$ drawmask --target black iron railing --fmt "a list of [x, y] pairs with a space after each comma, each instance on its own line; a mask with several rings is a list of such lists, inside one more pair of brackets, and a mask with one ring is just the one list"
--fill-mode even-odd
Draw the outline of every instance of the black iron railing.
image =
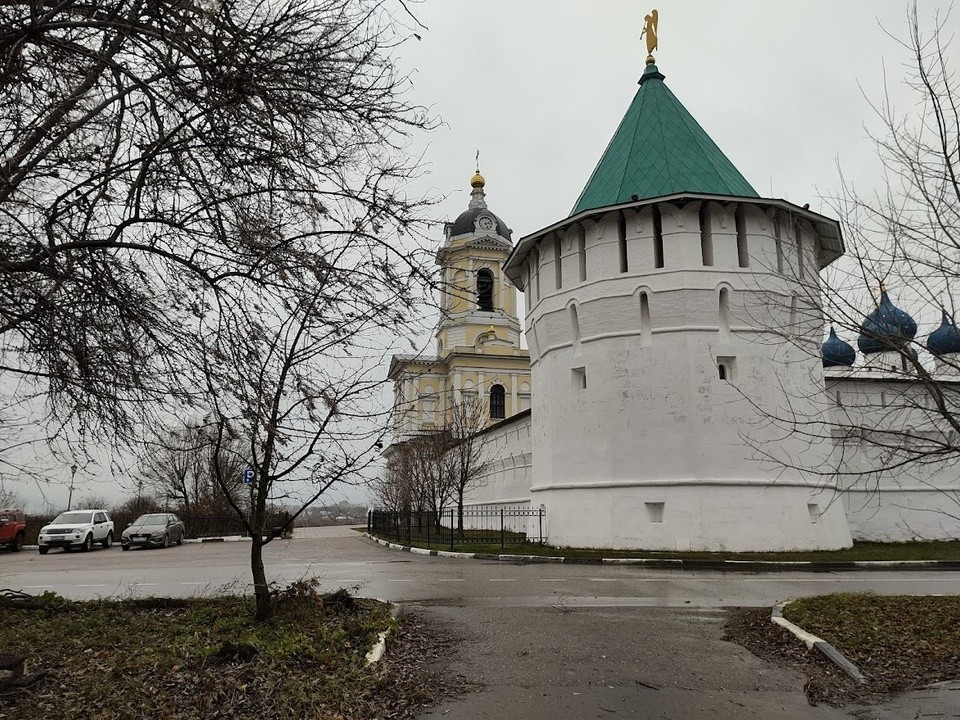
[[368, 512], [367, 530], [370, 534], [402, 544], [454, 549], [456, 545], [513, 546], [531, 544], [545, 544], [545, 511], [542, 507], [534, 508], [523, 506], [465, 507], [461, 515], [455, 507], [441, 511], [393, 511], [373, 510]]

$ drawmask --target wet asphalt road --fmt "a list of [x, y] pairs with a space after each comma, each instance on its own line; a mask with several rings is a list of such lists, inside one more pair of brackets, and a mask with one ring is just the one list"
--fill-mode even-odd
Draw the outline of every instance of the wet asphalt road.
[[[426, 557], [384, 549], [346, 528], [298, 529], [295, 539], [275, 541], [264, 550], [269, 579], [280, 584], [304, 577], [318, 577], [322, 589], [355, 588], [358, 594], [397, 602], [448, 625], [464, 640], [448, 668], [483, 682], [485, 690], [423, 712], [423, 720], [441, 717], [549, 720], [564, 718], [844, 718], [853, 713], [808, 705], [802, 693], [803, 678], [762, 662], [738, 646], [721, 640], [725, 606], [767, 606], [784, 599], [843, 590], [927, 594], [960, 592], [960, 572], [873, 572], [758, 574], [662, 571], [630, 567], [550, 564], [516, 565], [497, 562]], [[35, 550], [0, 554], [0, 587], [36, 592], [51, 590], [72, 598], [155, 595], [182, 596], [249, 589], [248, 542], [191, 544], [162, 550], [96, 550], [86, 553], [52, 551], [42, 558]], [[857, 711], [858, 718], [960, 718], [960, 691], [914, 694], [883, 707]]]

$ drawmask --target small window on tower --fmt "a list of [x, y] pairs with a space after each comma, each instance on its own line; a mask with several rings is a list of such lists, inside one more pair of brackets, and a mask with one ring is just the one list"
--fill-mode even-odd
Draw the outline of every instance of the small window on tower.
[[477, 297], [478, 309], [482, 311], [493, 311], [493, 276], [489, 269], [480, 269], [477, 274]]
[[719, 379], [725, 381], [732, 382], [736, 380], [736, 358], [732, 356], [723, 356], [721, 357], [717, 357], [717, 367]]
[[572, 386], [574, 390], [585, 390], [587, 387], [587, 380], [585, 367], [580, 367], [572, 369]]

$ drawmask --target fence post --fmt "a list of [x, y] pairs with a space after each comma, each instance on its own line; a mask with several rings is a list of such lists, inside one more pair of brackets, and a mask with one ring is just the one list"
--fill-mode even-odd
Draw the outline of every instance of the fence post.
[[450, 514], [450, 550], [454, 552], [454, 512], [451, 507]]
[[543, 531], [543, 506], [541, 505], [538, 509], [539, 533], [539, 537], [538, 539], [541, 546], [544, 544]]
[[407, 544], [412, 546], [412, 523], [411, 525], [412, 517], [412, 511], [408, 511], [406, 514], [407, 522]]
[[504, 509], [502, 506], [500, 509], [500, 520], [501, 526], [500, 530], [501, 550], [505, 549], [504, 548], [505, 539], [504, 520]]
[[372, 534], [372, 516], [373, 512], [372, 510], [368, 510], [368, 514], [367, 531], [368, 534]]

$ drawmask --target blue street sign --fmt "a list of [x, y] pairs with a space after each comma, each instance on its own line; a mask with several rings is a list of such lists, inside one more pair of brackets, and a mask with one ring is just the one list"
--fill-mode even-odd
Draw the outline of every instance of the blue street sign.
[[253, 483], [255, 477], [255, 473], [254, 469], [248, 466], [245, 469], [243, 473], [243, 484], [249, 485]]

